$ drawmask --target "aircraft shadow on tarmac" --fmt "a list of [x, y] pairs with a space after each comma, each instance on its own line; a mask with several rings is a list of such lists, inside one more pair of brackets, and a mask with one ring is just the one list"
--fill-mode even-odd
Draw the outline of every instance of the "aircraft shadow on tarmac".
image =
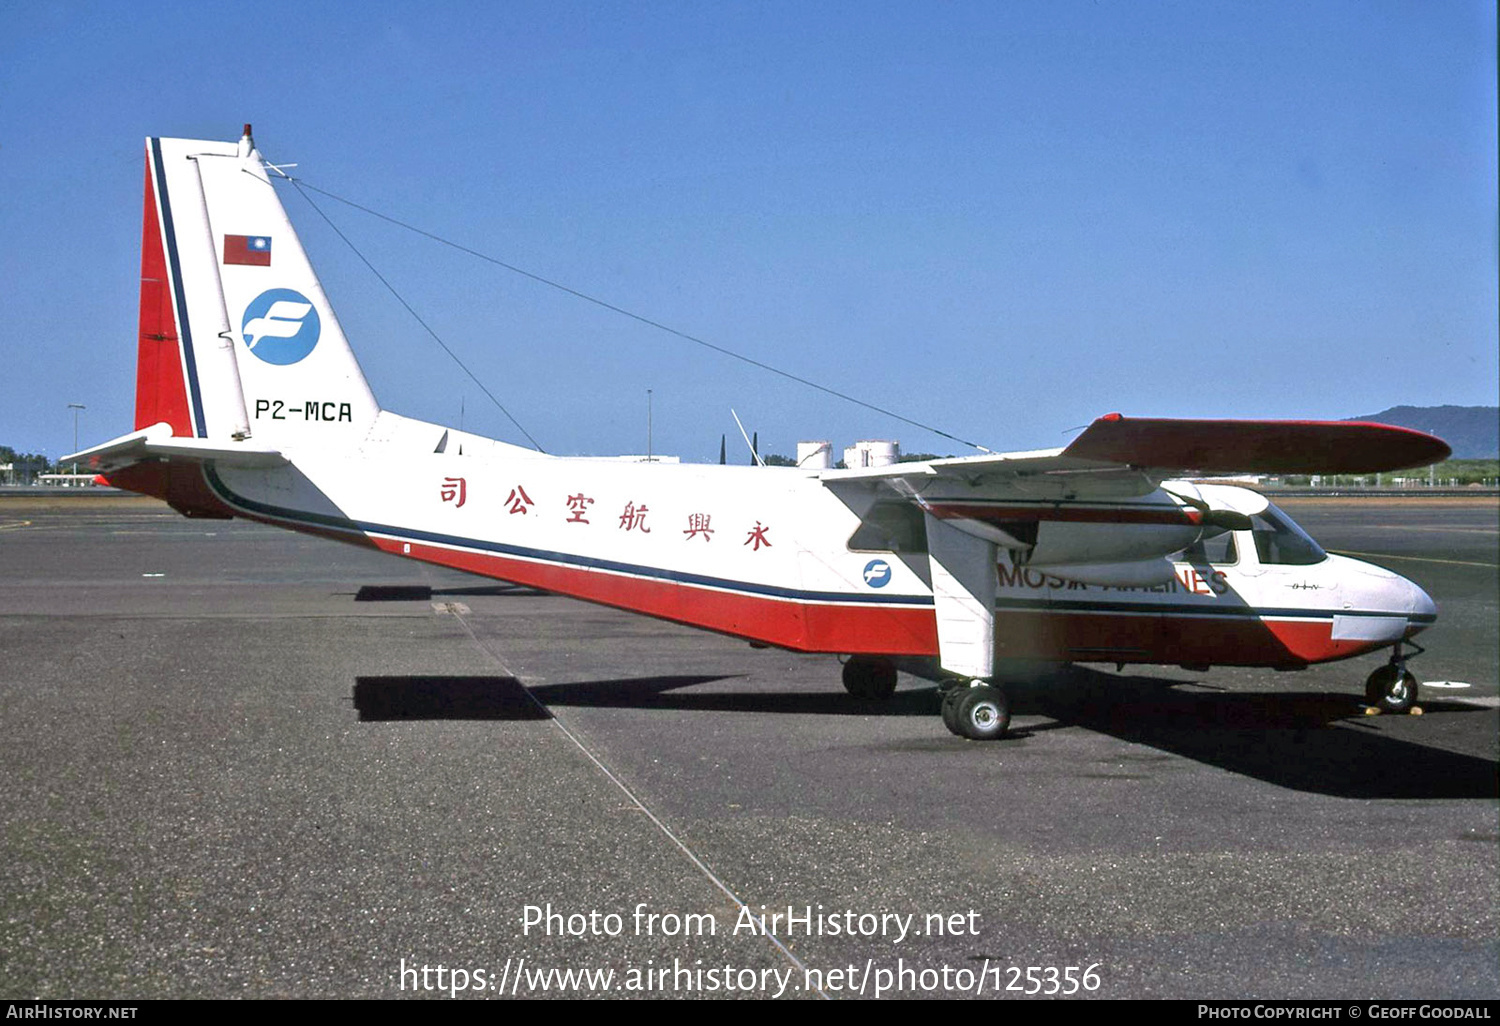
[[624, 707], [650, 705], [648, 695], [723, 679], [719, 676], [667, 676], [628, 681], [600, 681], [569, 685], [544, 685], [528, 690], [518, 679], [508, 676], [444, 676], [404, 675], [400, 676], [364, 676], [356, 677], [352, 700], [362, 722], [407, 720], [542, 720], [552, 718], [545, 705], [558, 688], [566, 689], [576, 700], [568, 704]]
[[543, 720], [552, 718], [550, 713], [533, 699], [519, 681], [509, 676], [360, 676], [355, 679], [353, 702], [362, 722], [413, 720]]
[[[1359, 696], [1334, 692], [1251, 693], [1183, 691], [1179, 681], [1143, 676], [1120, 676], [1073, 666], [1044, 681], [1020, 685], [1015, 690], [1014, 713], [1046, 715], [1057, 722], [1032, 732], [1075, 725], [1292, 789], [1341, 797], [1371, 799], [1497, 798], [1498, 761], [1442, 750], [1370, 729]], [[1485, 709], [1460, 702], [1426, 702], [1428, 714], [1485, 713]]]
[[[1362, 799], [1496, 798], [1499, 762], [1426, 746], [1365, 728], [1357, 696], [1326, 692], [1232, 693], [1183, 691], [1178, 680], [1110, 674], [1073, 666], [1053, 675], [1012, 685], [1014, 716], [1042, 716], [1052, 721], [1015, 730], [1000, 746], [1066, 727], [1081, 727], [1295, 790]], [[545, 706], [816, 715], [925, 717], [939, 730], [935, 689], [905, 688], [886, 700], [864, 700], [833, 692], [779, 691], [682, 692], [695, 685], [734, 679], [736, 675], [680, 675], [543, 684], [527, 689], [512, 676], [385, 676], [356, 678], [353, 701], [362, 721], [454, 719], [533, 720], [550, 718]], [[933, 751], [990, 748], [944, 735], [934, 737]], [[1427, 707], [1431, 715], [1485, 711], [1459, 702], [1432, 702]]]

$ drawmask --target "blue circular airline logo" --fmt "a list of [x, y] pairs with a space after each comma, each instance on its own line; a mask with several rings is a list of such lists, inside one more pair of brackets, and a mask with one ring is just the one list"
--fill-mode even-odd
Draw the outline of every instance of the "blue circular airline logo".
[[882, 588], [890, 582], [892, 575], [892, 569], [888, 562], [882, 559], [875, 559], [867, 563], [863, 571], [863, 576], [866, 584], [873, 588]]
[[299, 292], [289, 289], [271, 289], [262, 293], [246, 307], [242, 320], [241, 334], [247, 348], [262, 361], [278, 365], [289, 365], [299, 362], [311, 353], [320, 338], [320, 318], [312, 303]]

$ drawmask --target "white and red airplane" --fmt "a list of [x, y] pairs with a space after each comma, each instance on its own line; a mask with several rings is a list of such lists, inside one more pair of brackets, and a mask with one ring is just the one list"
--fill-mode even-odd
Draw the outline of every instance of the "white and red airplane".
[[1327, 553], [1255, 491], [1175, 480], [1186, 472], [1364, 473], [1430, 464], [1450, 454], [1443, 441], [1415, 431], [1368, 423], [1099, 418], [1064, 449], [941, 459], [864, 469], [759, 468], [557, 457], [384, 411], [371, 392], [282, 205], [248, 127], [236, 143], [149, 138], [147, 147], [135, 432], [73, 455], [123, 488], [159, 497], [187, 516], [244, 517], [793, 650], [844, 655], [843, 684], [857, 697], [887, 697], [895, 688], [898, 658], [933, 658], [948, 680], [941, 711], [950, 731], [976, 740], [999, 737], [1009, 724], [1009, 704], [996, 661], [1006, 659], [1295, 668], [1391, 647], [1394, 655], [1366, 684], [1370, 702], [1392, 711], [1409, 708], [1417, 696], [1402, 645], [1436, 619], [1435, 603], [1414, 583], [1373, 565]]

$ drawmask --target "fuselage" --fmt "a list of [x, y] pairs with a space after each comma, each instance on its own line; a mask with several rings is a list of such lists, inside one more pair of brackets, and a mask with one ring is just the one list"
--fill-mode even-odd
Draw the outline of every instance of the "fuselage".
[[[383, 446], [351, 455], [307, 451], [289, 466], [267, 470], [206, 467], [203, 483], [225, 512], [377, 547], [395, 554], [799, 651], [917, 657], [939, 654], [930, 572], [919, 527], [871, 531], [869, 502], [834, 493], [812, 472], [788, 469], [556, 458], [471, 438], [468, 454]], [[1358, 655], [1409, 637], [1435, 621], [1436, 607], [1420, 588], [1386, 569], [1324, 552], [1272, 506], [1249, 530], [1223, 532], [1173, 555], [1171, 579], [1150, 585], [1076, 580], [1066, 567], [1033, 568], [1002, 549], [997, 569], [995, 652], [1002, 658], [1141, 663], [1294, 667]], [[403, 421], [406, 436], [435, 427]]]

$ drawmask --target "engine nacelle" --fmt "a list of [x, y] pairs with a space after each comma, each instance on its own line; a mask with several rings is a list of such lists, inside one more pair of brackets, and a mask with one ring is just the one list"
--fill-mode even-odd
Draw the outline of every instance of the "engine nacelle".
[[[1079, 522], [1075, 520], [1044, 520], [1037, 525], [1035, 542], [1028, 551], [1017, 551], [1017, 561], [1033, 567], [1057, 567], [1056, 575], [1087, 583], [1147, 583], [1146, 578], [1159, 577], [1150, 583], [1162, 583], [1172, 575], [1159, 569], [1161, 558], [1195, 543], [1206, 533], [1216, 533], [1226, 527], [1248, 529], [1248, 517], [1266, 509], [1266, 497], [1247, 489], [1221, 485], [1198, 485], [1184, 481], [1167, 481], [1154, 493], [1113, 513], [1100, 510], [1098, 522]], [[1077, 571], [1071, 577], [1060, 568], [1092, 566], [1087, 578]]]
[[944, 520], [957, 530], [983, 538], [1010, 552], [1016, 565], [1039, 567], [1093, 566], [1121, 580], [1160, 575], [1160, 570], [1126, 566], [1153, 562], [1196, 543], [1204, 535], [1249, 528], [1249, 517], [1267, 507], [1265, 498], [1247, 489], [1170, 480], [1147, 494], [1128, 497], [996, 498], [967, 494], [928, 495], [919, 499], [925, 514]]

